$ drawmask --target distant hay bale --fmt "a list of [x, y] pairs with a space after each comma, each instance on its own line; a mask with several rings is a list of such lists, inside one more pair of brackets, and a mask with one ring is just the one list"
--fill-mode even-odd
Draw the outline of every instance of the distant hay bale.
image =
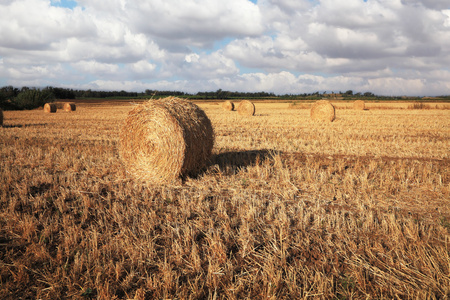
[[233, 111], [234, 109], [234, 103], [230, 101], [225, 101], [222, 105], [223, 108], [228, 111]]
[[241, 115], [249, 116], [253, 116], [255, 113], [255, 105], [251, 102], [247, 100], [244, 100], [240, 102], [237, 108], [238, 113]]
[[214, 132], [210, 121], [205, 112], [196, 105], [186, 100], [174, 97], [169, 97], [156, 100], [151, 100], [135, 106], [128, 114], [120, 133], [119, 146], [119, 154], [128, 172], [140, 179], [154, 183], [170, 182], [186, 175], [194, 174], [206, 166], [211, 154], [214, 142]]
[[365, 102], [362, 100], [356, 100], [353, 104], [353, 109], [358, 110], [364, 110], [365, 108]]
[[329, 101], [325, 100], [319, 100], [314, 103], [311, 108], [310, 115], [311, 119], [314, 120], [324, 121], [328, 121], [332, 122], [335, 118], [335, 109], [334, 107]]
[[44, 112], [49, 113], [55, 113], [57, 110], [57, 105], [54, 103], [46, 103], [44, 106]]
[[1, 108], [0, 109], [0, 126], [3, 126], [3, 112]]
[[76, 110], [76, 106], [75, 103], [71, 103], [67, 102], [64, 105], [63, 109], [65, 110], [63, 111], [69, 112], [74, 111]]

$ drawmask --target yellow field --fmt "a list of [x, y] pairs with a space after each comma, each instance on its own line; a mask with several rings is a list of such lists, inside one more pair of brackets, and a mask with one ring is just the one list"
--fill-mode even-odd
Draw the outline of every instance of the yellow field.
[[410, 109], [411, 103], [366, 103], [367, 111], [350, 110], [351, 104], [336, 104], [336, 120], [331, 123], [320, 123], [309, 120], [309, 108], [291, 109], [288, 103], [256, 103], [256, 116], [240, 117], [237, 112], [223, 110], [220, 103], [199, 103], [212, 121], [216, 139], [210, 166], [195, 178], [160, 186], [144, 183], [131, 177], [124, 168], [118, 155], [118, 134], [131, 103], [77, 103], [76, 112], [45, 113], [41, 110], [4, 112], [4, 127], [0, 127], [0, 299], [37, 298], [161, 299], [417, 299], [450, 298], [450, 111], [445, 103], [432, 105], [426, 109]]

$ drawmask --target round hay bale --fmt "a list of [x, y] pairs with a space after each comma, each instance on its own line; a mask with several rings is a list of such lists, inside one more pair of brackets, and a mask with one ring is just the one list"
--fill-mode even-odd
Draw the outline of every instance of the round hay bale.
[[214, 132], [210, 121], [204, 111], [190, 101], [174, 97], [169, 97], [157, 100], [151, 100], [135, 106], [128, 114], [120, 133], [119, 146], [119, 154], [128, 172], [140, 179], [154, 183], [161, 183], [173, 181], [183, 176], [194, 174], [206, 166], [211, 154], [214, 142]]
[[237, 108], [238, 113], [241, 115], [249, 116], [253, 116], [255, 113], [255, 105], [251, 102], [247, 100], [244, 100], [240, 102]]
[[3, 126], [3, 112], [1, 108], [0, 109], [0, 126]]
[[46, 103], [44, 106], [44, 112], [49, 113], [55, 113], [57, 110], [57, 105], [54, 103]]
[[365, 108], [365, 102], [362, 100], [356, 100], [353, 104], [353, 109], [358, 110], [364, 110]]
[[222, 105], [223, 108], [228, 111], [233, 111], [234, 109], [234, 103], [230, 101], [225, 101]]
[[65, 110], [63, 111], [69, 112], [74, 111], [76, 110], [76, 106], [75, 103], [71, 103], [67, 102], [64, 105], [63, 109]]
[[335, 118], [335, 108], [329, 101], [325, 100], [319, 100], [314, 103], [311, 108], [310, 114], [311, 120], [328, 121], [332, 122]]

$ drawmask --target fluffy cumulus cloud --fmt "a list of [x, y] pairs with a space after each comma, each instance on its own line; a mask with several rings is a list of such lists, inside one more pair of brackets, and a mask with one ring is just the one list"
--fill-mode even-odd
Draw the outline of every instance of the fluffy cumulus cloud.
[[345, 1], [323, 0], [161, 0], [149, 1], [127, 0], [73, 0], [0, 0], [0, 85], [29, 86], [58, 86], [85, 89], [142, 91], [146, 89], [180, 90], [192, 93], [219, 89], [237, 91], [265, 91], [277, 94], [351, 90], [387, 95], [433, 95], [450, 94], [450, 4], [444, 0], [349, 0]]

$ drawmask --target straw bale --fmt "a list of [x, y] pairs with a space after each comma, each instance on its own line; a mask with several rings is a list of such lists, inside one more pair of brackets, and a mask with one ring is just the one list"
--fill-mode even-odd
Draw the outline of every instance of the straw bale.
[[1, 108], [0, 109], [0, 126], [3, 126], [3, 112]]
[[46, 103], [44, 106], [44, 112], [49, 113], [55, 113], [57, 110], [57, 105], [54, 103]]
[[139, 179], [154, 183], [167, 183], [188, 175], [193, 175], [206, 166], [210, 157], [214, 142], [214, 132], [210, 121], [205, 112], [192, 102], [174, 97], [168, 97], [157, 100], [151, 100], [135, 106], [129, 113], [121, 130], [119, 142], [119, 154], [128, 172]]
[[365, 108], [365, 102], [362, 100], [356, 100], [353, 104], [353, 109], [358, 110], [364, 110]]
[[335, 108], [329, 101], [325, 100], [319, 100], [314, 103], [311, 108], [310, 114], [311, 120], [328, 121], [332, 122], [335, 118]]
[[237, 110], [240, 115], [251, 116], [255, 115], [255, 105], [251, 102], [247, 100], [244, 100], [240, 102], [237, 108]]
[[234, 103], [230, 101], [225, 101], [222, 105], [223, 108], [228, 111], [233, 111], [234, 109]]
[[76, 110], [76, 106], [75, 103], [66, 102], [64, 105], [63, 109], [65, 110], [63, 111], [69, 112], [74, 111]]

